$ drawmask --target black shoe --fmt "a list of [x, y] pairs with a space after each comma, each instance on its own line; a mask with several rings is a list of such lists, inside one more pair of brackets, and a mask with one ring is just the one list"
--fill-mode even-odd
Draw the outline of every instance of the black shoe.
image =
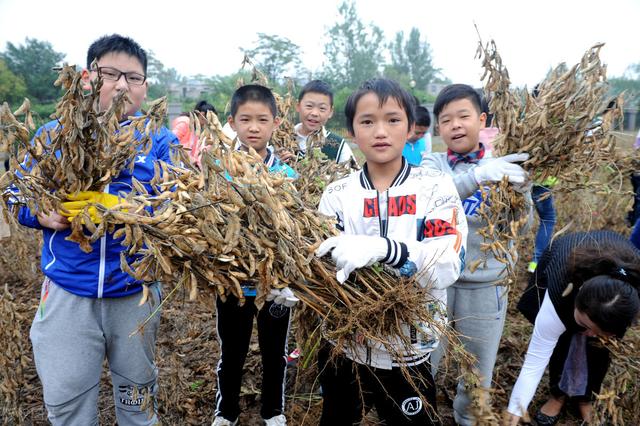
[[560, 415], [560, 413], [554, 416], [550, 416], [543, 413], [542, 413], [540, 409], [535, 413], [534, 419], [535, 421], [538, 426], [551, 426], [555, 425], [559, 421]]

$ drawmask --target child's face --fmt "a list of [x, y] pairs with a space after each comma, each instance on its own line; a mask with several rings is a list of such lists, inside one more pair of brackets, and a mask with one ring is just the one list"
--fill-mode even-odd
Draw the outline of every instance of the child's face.
[[[99, 106], [101, 111], [105, 111], [110, 107], [113, 100], [116, 95], [121, 92], [127, 92], [130, 100], [126, 107], [125, 116], [131, 115], [140, 110], [142, 104], [146, 98], [148, 85], [146, 80], [141, 84], [134, 84], [144, 78], [145, 74], [142, 65], [139, 60], [135, 57], [122, 52], [110, 52], [98, 59], [96, 67], [101, 69], [103, 77], [103, 84], [100, 91]], [[83, 77], [86, 82], [98, 79], [98, 69], [88, 70], [83, 71]], [[119, 73], [125, 73], [129, 76], [122, 75], [115, 81], [107, 77], [116, 78]]]
[[324, 94], [312, 92], [306, 92], [302, 98], [296, 106], [302, 126], [302, 132], [305, 134], [309, 134], [321, 129], [332, 116], [333, 114], [333, 109], [331, 105], [331, 100], [329, 96]]
[[410, 135], [409, 140], [411, 142], [415, 142], [421, 138], [424, 137], [429, 128], [429, 126], [424, 126], [415, 124], [414, 128], [414, 132]]
[[240, 140], [245, 146], [254, 148], [260, 155], [264, 156], [268, 142], [271, 138], [272, 134], [279, 124], [279, 119], [274, 118], [268, 105], [264, 103], [255, 101], [249, 101], [240, 105], [235, 116], [229, 116], [228, 121]]
[[367, 93], [358, 100], [353, 121], [353, 132], [351, 136], [365, 156], [367, 163], [381, 165], [389, 163], [400, 158], [406, 141], [413, 130], [408, 128], [408, 120], [406, 112], [401, 106], [397, 100], [390, 97], [381, 107], [378, 96], [374, 93]]
[[438, 120], [438, 126], [440, 134], [448, 148], [457, 153], [462, 154], [466, 154], [475, 151], [479, 149], [479, 130], [485, 127], [486, 113], [479, 113], [470, 100], [465, 98], [456, 100], [451, 102], [445, 106], [439, 115]]

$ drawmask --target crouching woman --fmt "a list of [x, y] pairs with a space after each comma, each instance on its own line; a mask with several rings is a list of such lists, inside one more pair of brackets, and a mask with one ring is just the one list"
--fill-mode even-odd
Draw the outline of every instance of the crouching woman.
[[550, 397], [534, 417], [539, 425], [553, 425], [558, 421], [563, 406], [570, 397], [577, 402], [583, 419], [588, 422], [591, 417], [591, 399], [599, 392], [610, 363], [610, 352], [602, 346], [598, 337], [612, 337], [621, 338], [637, 318], [640, 307], [638, 288], [640, 284], [640, 253], [624, 236], [608, 231], [593, 231], [566, 235], [558, 239], [547, 248], [518, 305], [518, 309], [534, 324], [534, 330], [520, 374], [513, 389], [508, 408], [508, 424], [516, 425], [533, 397], [546, 367], [549, 363], [549, 377]]

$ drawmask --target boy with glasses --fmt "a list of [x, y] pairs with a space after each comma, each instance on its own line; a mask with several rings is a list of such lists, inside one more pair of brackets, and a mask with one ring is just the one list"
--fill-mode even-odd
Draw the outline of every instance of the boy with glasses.
[[[42, 288], [40, 305], [35, 316], [30, 333], [38, 375], [41, 381], [49, 420], [53, 425], [86, 425], [98, 423], [97, 401], [102, 367], [105, 357], [108, 361], [112, 381], [117, 423], [121, 426], [158, 424], [157, 411], [155, 404], [157, 369], [154, 360], [159, 315], [155, 315], [145, 326], [144, 332], [129, 337], [153, 312], [162, 299], [159, 283], [150, 287], [150, 301], [139, 308], [141, 285], [120, 268], [120, 253], [128, 248], [121, 246], [122, 238], [116, 239], [109, 232], [95, 242], [90, 253], [83, 252], [78, 244], [66, 239], [70, 234], [70, 219], [88, 205], [101, 204], [108, 207], [118, 203], [118, 193], [130, 191], [133, 176], [152, 191], [149, 182], [154, 175], [154, 163], [161, 160], [169, 163], [169, 145], [178, 143], [177, 138], [164, 127], [151, 134], [153, 145], [147, 154], [138, 155], [132, 172], [127, 167], [101, 192], [86, 191], [78, 194], [71, 203], [63, 203], [67, 212], [53, 212], [46, 214], [30, 211], [26, 206], [20, 207], [19, 220], [23, 225], [43, 230], [42, 268], [45, 278]], [[128, 93], [128, 103], [121, 121], [122, 127], [128, 124], [127, 116], [138, 115], [147, 93], [147, 53], [132, 39], [116, 35], [101, 37], [90, 46], [87, 57], [87, 68], [81, 73], [88, 89], [92, 80], [102, 77], [103, 81], [99, 97], [99, 109], [103, 111], [109, 108], [115, 96], [122, 91]], [[61, 130], [55, 119], [37, 131], [54, 133]], [[135, 259], [127, 256], [130, 263]]]

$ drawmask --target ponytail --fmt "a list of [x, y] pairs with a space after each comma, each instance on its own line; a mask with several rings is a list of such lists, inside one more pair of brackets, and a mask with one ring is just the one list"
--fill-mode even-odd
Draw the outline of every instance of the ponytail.
[[613, 241], [600, 244], [597, 246], [588, 246], [578, 247], [572, 251], [569, 257], [569, 266], [567, 272], [567, 277], [568, 281], [579, 287], [583, 283], [595, 276], [606, 275], [614, 279], [626, 282], [637, 290], [640, 286], [640, 252], [629, 241]]

